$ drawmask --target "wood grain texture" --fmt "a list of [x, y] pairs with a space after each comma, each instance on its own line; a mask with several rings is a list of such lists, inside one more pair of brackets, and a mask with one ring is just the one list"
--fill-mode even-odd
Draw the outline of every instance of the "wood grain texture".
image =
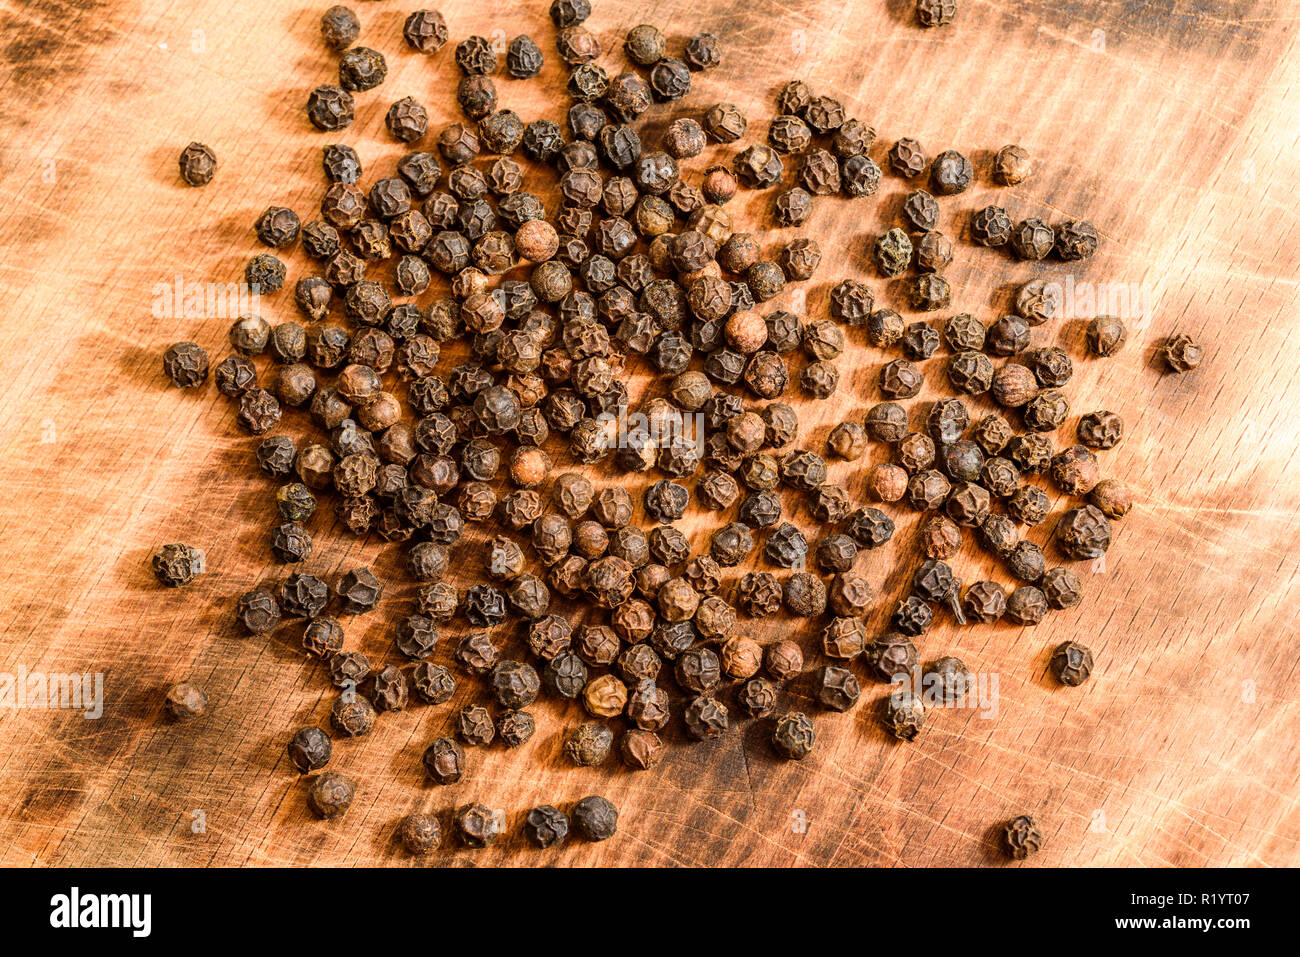
[[[425, 785], [418, 756], [462, 702], [483, 694], [468, 678], [452, 704], [384, 716], [368, 739], [338, 742], [332, 766], [358, 781], [358, 800], [342, 822], [314, 821], [283, 749], [290, 728], [325, 719], [333, 692], [288, 625], [267, 642], [239, 637], [230, 621], [235, 595], [282, 576], [265, 547], [272, 487], [251, 468], [253, 445], [214, 388], [188, 394], [164, 385], [158, 359], [167, 343], [192, 337], [221, 358], [230, 317], [154, 318], [155, 283], [236, 281], [255, 244], [250, 224], [270, 202], [314, 211], [321, 187], [318, 146], [335, 138], [358, 146], [371, 181], [401, 153], [382, 133], [387, 103], [410, 93], [428, 104], [436, 127], [455, 118], [451, 48], [430, 59], [403, 50], [399, 27], [411, 4], [357, 3], [365, 41], [389, 54], [388, 82], [359, 101], [357, 124], [339, 138], [313, 133], [302, 117], [306, 91], [333, 74], [316, 32], [323, 3], [112, 3], [0, 0], [5, 62], [0, 143], [0, 371], [7, 424], [0, 434], [0, 671], [105, 672], [106, 707], [99, 721], [66, 711], [0, 709], [0, 862], [12, 865], [408, 864], [391, 840], [400, 815], [478, 799], [507, 811], [512, 836], [488, 852], [440, 851], [435, 864], [978, 865], [997, 861], [991, 826], [1017, 812], [1037, 815], [1048, 840], [1036, 863], [1052, 865], [1294, 865], [1300, 862], [1300, 725], [1295, 618], [1300, 510], [1296, 195], [1300, 67], [1294, 6], [1282, 0], [1004, 3], [966, 0], [950, 28], [920, 31], [905, 0], [701, 3], [598, 0], [590, 23], [617, 66], [622, 33], [642, 19], [663, 26], [675, 46], [697, 28], [720, 34], [725, 63], [697, 81], [691, 111], [724, 99], [740, 105], [761, 138], [777, 85], [799, 75], [880, 131], [876, 157], [900, 135], [971, 154], [983, 174], [993, 149], [1020, 141], [1038, 158], [1035, 176], [1012, 191], [980, 184], [942, 205], [949, 232], [995, 196], [1016, 216], [1092, 219], [1105, 241], [1085, 267], [1019, 263], [962, 242], [953, 268], [954, 308], [990, 320], [1006, 312], [1011, 289], [1032, 276], [1141, 285], [1152, 306], [1116, 359], [1083, 360], [1079, 318], [1034, 330], [1074, 354], [1073, 411], [1108, 408], [1124, 416], [1129, 436], [1102, 463], [1139, 492], [1102, 569], [1083, 568], [1085, 602], [1034, 627], [939, 625], [919, 643], [925, 659], [948, 653], [999, 679], [999, 713], [939, 712], [911, 747], [887, 740], [870, 714], [885, 689], [872, 684], [849, 715], [816, 714], [819, 747], [805, 763], [778, 763], [752, 724], [700, 746], [671, 731], [669, 757], [652, 773], [568, 768], [558, 746], [578, 707], [538, 704], [539, 734], [519, 752], [472, 750], [469, 777], [451, 790]], [[843, 276], [865, 277], [882, 302], [896, 294], [867, 267], [867, 240], [894, 221], [906, 186], [888, 175], [875, 201], [821, 200], [807, 232], [821, 240], [826, 259], [806, 291], [808, 315], [824, 316], [828, 289]], [[539, 81], [501, 81], [502, 102], [528, 119], [558, 115], [563, 83], [543, 2], [442, 3], [454, 40], [490, 27], [537, 37], [550, 59]], [[392, 622], [410, 602], [398, 546], [352, 539], [321, 514], [309, 570], [328, 576], [369, 563], [394, 582], [381, 612], [346, 621], [349, 646], [389, 656]], [[517, 827], [528, 807], [601, 792], [623, 809], [617, 839], [540, 854], [524, 848]], [[820, 448], [831, 426], [876, 402], [875, 373], [887, 357], [852, 332], [839, 393], [830, 403], [801, 402], [805, 447]], [[159, 590], [147, 565], [156, 546], [181, 539], [206, 548], [210, 572], [183, 594]], [[896, 539], [858, 564], [892, 602], [914, 557], [914, 516], [899, 508]], [[1083, 688], [1061, 689], [1046, 672], [1051, 647], [1072, 636], [1093, 646], [1098, 669]], [[188, 677], [212, 697], [211, 714], [183, 731], [161, 720], [161, 688]], [[1179, 330], [1206, 344], [1203, 367], [1184, 377], [1162, 375], [1152, 360], [1160, 338]], [[200, 191], [178, 182], [174, 157], [191, 138], [213, 145], [222, 161], [216, 180]], [[738, 224], [769, 230], [768, 197], [743, 192], [733, 205]], [[1008, 579], [969, 543], [955, 562], [960, 577]], [[832, 477], [862, 499], [865, 470], [868, 461], [832, 465]], [[762, 640], [794, 631], [812, 651], [811, 630], [781, 618], [753, 627]], [[715, 519], [692, 508], [685, 526], [699, 546]], [[293, 317], [284, 293], [262, 302], [269, 319]], [[716, 146], [689, 165], [697, 172], [733, 150]], [[924, 364], [932, 399], [944, 358]], [[646, 126], [661, 129], [669, 109], [655, 106]], [[767, 307], [797, 305], [795, 289]]]

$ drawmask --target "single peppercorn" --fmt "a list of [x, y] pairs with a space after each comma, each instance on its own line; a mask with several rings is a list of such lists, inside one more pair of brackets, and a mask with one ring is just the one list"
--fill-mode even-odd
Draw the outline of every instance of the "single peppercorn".
[[1091, 353], [1100, 357], [1108, 357], [1114, 355], [1122, 346], [1126, 339], [1127, 331], [1122, 321], [1114, 317], [1096, 317], [1089, 322], [1085, 334], [1087, 346]]
[[987, 247], [1004, 247], [1011, 239], [1013, 224], [1005, 209], [995, 205], [989, 205], [978, 211], [971, 219], [971, 233], [976, 242]]
[[154, 574], [160, 583], [168, 587], [180, 587], [191, 583], [197, 576], [205, 571], [205, 555], [203, 551], [184, 544], [165, 544], [153, 557], [151, 563]]
[[1088, 648], [1078, 642], [1068, 641], [1057, 646], [1052, 655], [1050, 666], [1053, 673], [1061, 683], [1070, 686], [1078, 686], [1088, 679], [1093, 669], [1093, 656]]
[[729, 710], [715, 698], [707, 694], [700, 694], [688, 702], [683, 716], [688, 734], [696, 740], [706, 740], [721, 736], [729, 727]]
[[1117, 479], [1105, 479], [1097, 483], [1089, 494], [1089, 501], [1109, 519], [1118, 519], [1127, 514], [1133, 503], [1132, 493], [1126, 484]]
[[597, 842], [607, 840], [616, 833], [618, 820], [618, 809], [605, 798], [598, 796], [589, 796], [583, 798], [575, 804], [572, 813], [572, 820], [575, 828], [581, 836], [590, 841]]
[[350, 125], [354, 118], [354, 100], [350, 92], [340, 87], [328, 84], [315, 88], [309, 96], [306, 108], [309, 120], [318, 129], [325, 131], [335, 131], [343, 129]]
[[163, 366], [164, 372], [174, 385], [183, 388], [194, 388], [206, 381], [209, 371], [209, 359], [206, 351], [193, 342], [181, 342], [173, 345], [166, 350], [163, 357]]
[[1057, 544], [1067, 557], [1077, 560], [1089, 560], [1101, 557], [1109, 547], [1111, 540], [1111, 525], [1106, 516], [1092, 504], [1065, 511], [1058, 523], [1054, 533]]
[[924, 27], [931, 28], [947, 25], [952, 22], [956, 14], [957, 6], [956, 0], [917, 0], [915, 9], [918, 22]]
[[1055, 228], [1055, 250], [1059, 258], [1066, 261], [1075, 261], [1085, 259], [1093, 255], [1100, 240], [1095, 227], [1087, 221], [1067, 221]]
[[1188, 336], [1180, 333], [1168, 338], [1161, 347], [1159, 354], [1169, 370], [1175, 373], [1184, 373], [1193, 370], [1201, 363], [1203, 355], [1203, 348]]
[[1006, 593], [997, 583], [989, 581], [979, 581], [971, 585], [962, 599], [962, 610], [967, 617], [978, 622], [989, 623], [999, 619], [1006, 613]]
[[[937, 155], [931, 165], [931, 179], [940, 195], [951, 195], [960, 193], [968, 189], [973, 180], [973, 167], [969, 160], [957, 151], [947, 150]], [[955, 0], [947, 0], [949, 4]]]
[[532, 843], [543, 849], [563, 844], [568, 835], [570, 823], [568, 816], [551, 805], [542, 805], [531, 810], [526, 817], [524, 827], [525, 834]]
[[169, 718], [178, 722], [191, 720], [204, 713], [208, 704], [208, 698], [205, 692], [193, 684], [182, 682], [169, 687], [164, 698], [164, 706]]
[[777, 721], [773, 730], [772, 741], [774, 747], [785, 759], [802, 760], [811, 752], [816, 742], [816, 733], [811, 719], [805, 713], [794, 711], [782, 715]]
[[343, 815], [354, 800], [355, 790], [351, 781], [343, 775], [333, 772], [326, 772], [313, 779], [308, 792], [308, 806], [313, 813], [323, 819], [331, 819]]
[[979, 525], [979, 540], [982, 545], [995, 554], [1004, 557], [1009, 556], [1018, 543], [1019, 535], [1014, 523], [1006, 516], [995, 513], [990, 515]]
[[1006, 557], [1007, 567], [1014, 577], [1024, 582], [1038, 582], [1045, 572], [1045, 558], [1041, 547], [1036, 543], [1023, 539], [1014, 545]]
[[864, 660], [869, 668], [880, 681], [892, 682], [897, 675], [910, 675], [917, 668], [918, 662], [917, 652], [914, 645], [905, 635], [895, 632], [890, 632], [875, 640], [865, 649]]
[[1003, 834], [1005, 849], [1009, 856], [1016, 860], [1023, 860], [1035, 853], [1042, 847], [1043, 838], [1033, 818], [1027, 815], [1020, 815], [1003, 826]]
[[599, 722], [588, 722], [571, 729], [565, 736], [563, 750], [566, 756], [575, 764], [582, 766], [596, 766], [604, 763], [608, 756], [614, 736], [607, 726]]
[[913, 254], [913, 245], [907, 234], [901, 229], [893, 228], [876, 239], [874, 250], [875, 260], [882, 275], [889, 277], [899, 277], [910, 265]]
[[376, 716], [375, 710], [369, 699], [363, 695], [345, 693], [333, 702], [330, 715], [331, 726], [339, 733], [347, 737], [356, 737], [368, 734], [373, 728]]
[[961, 659], [949, 655], [937, 659], [926, 666], [922, 680], [927, 693], [933, 695], [941, 702], [950, 706], [959, 706], [966, 703], [967, 696], [974, 688], [974, 677]]
[[817, 684], [817, 700], [824, 707], [835, 712], [846, 712], [855, 705], [861, 693], [859, 682], [852, 672], [845, 668], [833, 666], [826, 666], [819, 670]]
[[403, 35], [408, 45], [418, 52], [428, 54], [436, 53], [444, 46], [448, 38], [448, 29], [442, 14], [433, 10], [417, 10], [409, 15], [404, 22]]
[[962, 541], [960, 527], [950, 519], [943, 515], [935, 515], [926, 520], [921, 529], [922, 548], [927, 558], [943, 560], [949, 557], [959, 549]]
[[891, 627], [905, 636], [916, 637], [924, 634], [929, 628], [933, 620], [933, 611], [927, 603], [917, 596], [911, 595], [901, 600], [896, 606], [890, 621]]
[[344, 634], [340, 623], [334, 618], [327, 616], [318, 616], [310, 619], [304, 629], [302, 643], [306, 651], [319, 658], [328, 659], [342, 649]]
[[889, 152], [888, 158], [891, 167], [896, 174], [905, 178], [912, 178], [922, 173], [928, 164], [928, 159], [920, 143], [913, 138], [902, 138], [896, 142]]
[[480, 803], [472, 803], [456, 809], [453, 820], [459, 837], [463, 845], [470, 848], [480, 849], [488, 847], [495, 843], [502, 830], [502, 815]]
[[912, 741], [917, 737], [923, 727], [926, 710], [920, 696], [909, 691], [898, 691], [888, 696], [885, 701], [884, 718], [887, 730], [896, 738], [903, 741]]
[[1004, 146], [997, 151], [993, 163], [993, 175], [995, 180], [1002, 185], [1012, 186], [1020, 184], [1030, 175], [1032, 167], [1029, 153], [1022, 147], [1013, 144]]
[[408, 815], [402, 819], [397, 831], [397, 839], [407, 853], [418, 856], [425, 854], [440, 846], [442, 838], [441, 826], [436, 816], [432, 814], [416, 812]]
[[1028, 218], [1016, 224], [1011, 232], [1010, 241], [1013, 250], [1020, 259], [1036, 261], [1044, 259], [1052, 250], [1056, 242], [1056, 235], [1050, 225], [1037, 218]]
[[1007, 599], [1006, 616], [1017, 624], [1026, 625], [1037, 625], [1045, 616], [1049, 606], [1046, 598], [1042, 590], [1032, 585], [1024, 585], [1015, 589]]
[[1050, 511], [1051, 503], [1045, 492], [1036, 486], [1026, 485], [1016, 490], [1007, 503], [1008, 512], [1018, 522], [1028, 525], [1036, 525], [1041, 523]]
[[1060, 610], [1074, 606], [1081, 600], [1081, 583], [1073, 571], [1063, 567], [1057, 567], [1044, 572], [1039, 584], [1042, 589], [1050, 607]]
[[800, 617], [813, 618], [823, 613], [827, 603], [827, 590], [821, 579], [807, 572], [797, 572], [786, 579], [783, 589], [783, 602], [787, 610], [793, 615]]
[[324, 768], [331, 757], [332, 743], [327, 733], [321, 727], [309, 726], [299, 730], [288, 743], [287, 750], [291, 762], [299, 772], [304, 774]]
[[180, 153], [178, 163], [181, 178], [188, 186], [199, 187], [207, 185], [214, 176], [217, 166], [216, 154], [207, 146], [198, 142], [191, 142]]

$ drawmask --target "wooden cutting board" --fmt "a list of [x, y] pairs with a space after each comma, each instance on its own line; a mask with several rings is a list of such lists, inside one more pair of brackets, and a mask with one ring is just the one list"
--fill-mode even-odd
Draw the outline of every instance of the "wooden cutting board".
[[[726, 52], [683, 108], [697, 115], [720, 99], [738, 104], [761, 141], [779, 84], [800, 76], [879, 130], [876, 159], [901, 135], [972, 156], [979, 184], [942, 204], [944, 230], [963, 235], [971, 211], [996, 200], [1016, 217], [1089, 218], [1104, 238], [1090, 262], [1027, 264], [960, 241], [952, 307], [990, 321], [1007, 312], [1013, 287], [1037, 275], [1077, 284], [1071, 315], [1034, 332], [1074, 355], [1073, 412], [1107, 408], [1124, 416], [1127, 438], [1101, 459], [1105, 473], [1129, 480], [1139, 497], [1102, 565], [1080, 565], [1085, 601], [1035, 627], [953, 625], [946, 616], [919, 643], [924, 659], [952, 653], [998, 682], [997, 712], [937, 711], [913, 745], [887, 739], [874, 715], [886, 688], [871, 682], [850, 714], [820, 712], [797, 681], [786, 704], [813, 712], [820, 742], [803, 763], [778, 762], [752, 722], [711, 743], [690, 744], [675, 723], [666, 760], [653, 772], [573, 769], [559, 754], [563, 729], [583, 719], [576, 705], [537, 704], [538, 734], [522, 749], [473, 749], [467, 779], [450, 789], [426, 784], [418, 756], [483, 687], [466, 677], [453, 703], [383, 716], [369, 738], [338, 742], [331, 766], [358, 782], [354, 807], [335, 823], [313, 820], [283, 748], [293, 728], [326, 719], [333, 692], [289, 625], [267, 640], [242, 638], [230, 619], [237, 594], [288, 574], [267, 552], [274, 485], [254, 469], [253, 446], [216, 390], [177, 391], [160, 374], [160, 353], [174, 340], [195, 339], [220, 360], [231, 316], [169, 312], [162, 290], [181, 283], [234, 282], [257, 247], [251, 224], [273, 202], [312, 216], [322, 188], [319, 146], [338, 139], [358, 147], [370, 183], [402, 153], [382, 130], [387, 104], [409, 94], [428, 104], [435, 128], [456, 118], [451, 47], [430, 58], [405, 50], [399, 29], [412, 4], [356, 2], [365, 42], [389, 55], [387, 83], [358, 99], [357, 122], [340, 136], [315, 133], [304, 120], [305, 93], [335, 71], [317, 35], [322, 3], [4, 1], [0, 134], [1, 256], [0, 355], [6, 423], [0, 434], [0, 672], [103, 674], [104, 714], [91, 721], [70, 710], [0, 708], [0, 862], [12, 865], [410, 864], [392, 840], [402, 814], [478, 800], [505, 811], [511, 834], [490, 851], [443, 850], [425, 861], [439, 864], [976, 865], [999, 861], [994, 825], [1021, 812], [1037, 816], [1047, 840], [1035, 863], [1059, 865], [1293, 865], [1300, 862], [1300, 715], [1297, 708], [1298, 383], [1297, 56], [1294, 13], [1285, 2], [962, 3], [956, 23], [935, 31], [916, 27], [908, 0], [718, 3], [598, 1], [590, 24], [619, 70], [621, 36], [640, 20], [662, 26], [675, 50], [697, 29], [717, 32]], [[870, 239], [896, 222], [905, 182], [888, 175], [874, 200], [819, 199], [807, 230], [825, 252], [818, 275], [768, 305], [825, 316], [829, 288], [843, 277], [865, 278], [881, 303], [903, 306], [867, 261]], [[317, 550], [306, 569], [329, 577], [369, 564], [390, 582], [381, 611], [346, 621], [349, 646], [388, 658], [393, 624], [412, 604], [399, 546], [347, 536], [326, 506], [312, 524]], [[500, 80], [501, 101], [525, 118], [561, 117], [564, 80], [544, 2], [443, 4], [454, 41], [487, 28], [534, 35], [549, 57], [539, 80]], [[525, 811], [542, 802], [564, 806], [589, 793], [604, 793], [622, 809], [617, 839], [537, 853], [519, 835]], [[875, 376], [888, 356], [851, 330], [838, 393], [824, 403], [801, 398], [802, 446], [822, 451], [829, 428], [879, 401]], [[916, 560], [914, 512], [898, 507], [895, 541], [858, 561], [883, 596], [867, 625], [876, 634]], [[1129, 345], [1110, 361], [1084, 358], [1081, 334], [1096, 290], [1138, 292]], [[174, 540], [205, 548], [209, 572], [183, 591], [161, 590], [148, 571], [153, 550]], [[1097, 671], [1082, 688], [1061, 688], [1047, 671], [1051, 648], [1072, 637], [1093, 647]], [[211, 713], [185, 728], [162, 720], [162, 689], [184, 678], [208, 689]], [[990, 155], [1006, 142], [1025, 144], [1037, 161], [1034, 177], [1013, 190], [988, 184]], [[1178, 330], [1205, 343], [1204, 365], [1183, 377], [1163, 374], [1153, 356], [1161, 339]], [[176, 154], [195, 138], [214, 147], [222, 164], [211, 186], [191, 190], [177, 180]], [[741, 193], [728, 210], [773, 252], [790, 236], [771, 228], [770, 194]], [[817, 659], [814, 627], [782, 617], [744, 626], [763, 641], [791, 634]], [[963, 579], [1010, 580], [969, 542], [953, 563]], [[887, 452], [830, 468], [860, 502], [867, 469]], [[457, 551], [457, 583], [479, 576], [478, 530]], [[912, 411], [943, 393], [943, 353], [922, 364], [929, 384]], [[718, 519], [693, 507], [681, 525], [699, 548]], [[272, 321], [295, 317], [288, 293], [262, 301]], [[686, 165], [694, 176], [736, 150], [718, 146]], [[657, 105], [645, 119], [650, 139], [676, 111]], [[795, 523], [813, 530], [805, 501], [788, 496]], [[444, 637], [435, 660], [447, 661], [460, 625]], [[308, 265], [297, 249], [288, 257], [293, 281]], [[634, 375], [632, 394], [662, 387]], [[499, 637], [518, 654], [516, 629]]]

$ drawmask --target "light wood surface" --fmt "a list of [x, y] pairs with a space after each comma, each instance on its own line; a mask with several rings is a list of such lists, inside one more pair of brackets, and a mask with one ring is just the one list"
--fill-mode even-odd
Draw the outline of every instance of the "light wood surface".
[[[951, 653], [999, 679], [998, 713], [937, 712], [914, 745], [890, 741], [872, 716], [885, 687], [872, 683], [849, 715], [821, 713], [796, 683], [788, 703], [814, 712], [820, 743], [804, 763], [779, 763], [750, 722], [713, 743], [690, 744], [675, 723], [664, 764], [650, 773], [568, 767], [558, 748], [579, 707], [539, 702], [537, 736], [518, 751], [472, 749], [468, 777], [452, 789], [426, 784], [418, 757], [464, 701], [483, 699], [481, 682], [465, 677], [453, 703], [383, 716], [369, 738], [337, 742], [331, 767], [356, 779], [357, 801], [342, 821], [315, 821], [283, 750], [292, 728], [326, 719], [333, 692], [288, 625], [267, 641], [240, 637], [230, 620], [237, 594], [288, 573], [266, 550], [274, 485], [253, 468], [253, 446], [214, 387], [183, 393], [163, 381], [159, 357], [169, 342], [194, 338], [221, 359], [229, 317], [156, 318], [157, 283], [236, 281], [256, 245], [251, 223], [272, 202], [312, 217], [322, 189], [318, 147], [338, 139], [360, 149], [368, 183], [402, 153], [382, 130], [387, 104], [408, 93], [428, 104], [434, 128], [457, 118], [451, 46], [430, 59], [403, 49], [399, 29], [412, 4], [356, 2], [365, 42], [389, 55], [388, 82], [358, 99], [357, 123], [343, 135], [316, 134], [303, 119], [306, 92], [334, 73], [316, 30], [325, 2], [143, 4], [0, 0], [5, 49], [0, 128], [0, 406], [0, 672], [103, 672], [106, 704], [98, 721], [65, 710], [0, 710], [0, 862], [14, 865], [221, 865], [410, 863], [392, 844], [402, 814], [478, 800], [506, 811], [512, 834], [491, 851], [441, 850], [427, 864], [981, 865], [998, 861], [992, 827], [1016, 813], [1034, 813], [1047, 837], [1036, 863], [1055, 865], [1294, 865], [1300, 861], [1297, 589], [1300, 229], [1295, 8], [1286, 2], [962, 3], [957, 22], [939, 31], [918, 29], [904, 0], [724, 3], [597, 1], [590, 24], [618, 69], [622, 34], [643, 19], [665, 28], [675, 49], [696, 29], [719, 34], [724, 64], [701, 77], [686, 106], [653, 108], [645, 126], [727, 99], [751, 117], [751, 139], [763, 137], [777, 86], [798, 75], [879, 130], [876, 158], [900, 135], [972, 156], [979, 185], [942, 203], [945, 230], [956, 235], [972, 210], [997, 199], [1016, 217], [1090, 218], [1105, 238], [1091, 262], [1024, 264], [962, 241], [950, 272], [956, 310], [990, 321], [1007, 312], [1011, 289], [1032, 276], [1138, 285], [1151, 299], [1122, 354], [1106, 362], [1082, 358], [1081, 319], [1036, 328], [1035, 342], [1060, 342], [1074, 355], [1073, 413], [1109, 408], [1125, 418], [1127, 438], [1102, 458], [1105, 473], [1128, 479], [1139, 497], [1101, 568], [1081, 564], [1085, 601], [1033, 628], [940, 624], [918, 643], [925, 659]], [[829, 288], [844, 276], [865, 277], [881, 301], [902, 306], [866, 261], [869, 238], [895, 222], [905, 184], [889, 175], [875, 200], [818, 200], [809, 228], [826, 255], [806, 293], [809, 316], [824, 316]], [[381, 611], [346, 622], [349, 646], [388, 658], [393, 623], [411, 603], [399, 546], [347, 536], [327, 508], [312, 522], [318, 548], [307, 569], [329, 577], [366, 563], [391, 582]], [[541, 79], [499, 82], [502, 102], [526, 118], [561, 115], [563, 81], [545, 3], [442, 3], [454, 41], [486, 28], [534, 35], [549, 57]], [[569, 803], [590, 792], [608, 795], [623, 812], [615, 840], [540, 853], [525, 846], [517, 825], [532, 805]], [[821, 450], [830, 427], [876, 403], [875, 374], [888, 357], [852, 331], [839, 393], [829, 402], [800, 401], [804, 446]], [[915, 514], [898, 507], [895, 541], [858, 561], [884, 597], [867, 622], [876, 632], [914, 563]], [[159, 589], [147, 563], [159, 544], [185, 540], [207, 550], [208, 574], [181, 592]], [[1091, 645], [1098, 664], [1090, 683], [1060, 688], [1046, 671], [1051, 647], [1071, 637]], [[208, 689], [211, 713], [183, 729], [162, 720], [162, 689], [186, 677]], [[1036, 157], [1035, 176], [1014, 190], [988, 185], [989, 156], [1005, 142], [1023, 143]], [[1188, 376], [1163, 375], [1152, 359], [1160, 339], [1179, 330], [1205, 343], [1205, 363]], [[210, 187], [190, 190], [176, 178], [177, 152], [195, 138], [214, 147], [222, 164]], [[731, 207], [739, 225], [767, 230], [769, 196], [743, 192]], [[954, 563], [961, 578], [1010, 580], [969, 542]], [[752, 628], [763, 640], [794, 633], [815, 656], [812, 627], [778, 617]], [[865, 467], [886, 455], [878, 451], [831, 469], [862, 501]], [[929, 361], [918, 413], [942, 386], [942, 353]], [[699, 548], [716, 518], [693, 508], [683, 525]], [[262, 302], [269, 319], [294, 317], [288, 292]], [[687, 166], [695, 174], [735, 149], [714, 146]], [[470, 535], [459, 581], [478, 574]], [[435, 660], [448, 661], [458, 626], [443, 641]], [[795, 303], [795, 287], [765, 310]], [[291, 253], [291, 282], [307, 262]]]

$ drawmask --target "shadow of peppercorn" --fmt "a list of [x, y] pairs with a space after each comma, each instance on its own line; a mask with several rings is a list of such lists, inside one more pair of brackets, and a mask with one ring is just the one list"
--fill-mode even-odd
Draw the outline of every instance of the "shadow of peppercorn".
[[1014, 304], [1016, 292], [1023, 283], [1034, 277], [1029, 277], [1018, 282], [1004, 283], [991, 290], [988, 304], [990, 308], [991, 316], [990, 324], [998, 318], [1015, 314]]
[[1080, 355], [1086, 358], [1099, 358], [1092, 355], [1090, 351], [1081, 345], [1084, 340], [1084, 334], [1088, 324], [1088, 320], [1073, 318], [1059, 322], [1056, 329], [1056, 340], [1059, 345], [1069, 351], [1074, 355]]
[[1006, 194], [1003, 187], [992, 176], [994, 159], [998, 150], [990, 148], [975, 148], [966, 153], [976, 172], [976, 184], [992, 187], [999, 191], [986, 202], [978, 203], [969, 210], [963, 210], [964, 222], [968, 228], [970, 214], [990, 203], [1005, 206], [1005, 202], [1012, 201], [1012, 197]]
[[907, 321], [913, 321], [910, 315], [912, 311], [907, 301], [907, 288], [912, 279], [906, 276], [886, 279], [878, 270], [873, 268], [873, 275], [879, 279], [885, 279], [884, 284], [885, 294], [883, 302], [877, 302], [877, 308], [889, 308], [908, 316]]
[[1002, 866], [1014, 863], [1003, 850], [1004, 846], [1005, 823], [1000, 820], [986, 827], [982, 834], [979, 843], [979, 849], [980, 863], [985, 866]]
[[772, 735], [775, 724], [774, 718], [748, 719], [742, 734], [742, 746], [748, 762], [776, 766], [785, 762], [772, 746]]
[[1165, 336], [1157, 339], [1147, 347], [1146, 364], [1149, 369], [1161, 374], [1162, 377], [1174, 375], [1164, 360], [1163, 351], [1173, 336]]
[[825, 715], [825, 710], [816, 702], [816, 674], [826, 659], [818, 645], [811, 647], [805, 647], [805, 669], [787, 682], [783, 691], [784, 704], [787, 710], [801, 710], [813, 717], [820, 713]]
[[[205, 187], [191, 187], [180, 177], [178, 165], [179, 156], [189, 141], [178, 140], [159, 144], [145, 152], [143, 162], [146, 178], [149, 182], [167, 189], [175, 190], [178, 201], [193, 202], [196, 194], [200, 194], [211, 188], [222, 177], [223, 155], [211, 142], [206, 144], [216, 152], [218, 165], [212, 181]], [[205, 142], [200, 134], [195, 132], [191, 139], [201, 142]]]
[[[895, 737], [887, 730], [886, 723], [889, 697], [892, 692], [889, 685], [883, 685], [877, 697], [867, 699], [865, 693], [858, 706], [859, 720], [866, 734], [875, 741], [891, 745], [910, 746], [916, 742], [905, 742]], [[922, 728], [921, 735], [925, 734], [927, 729]]]
[[[914, 26], [919, 30], [921, 29], [916, 19], [916, 9], [915, 0], [886, 0], [886, 14], [889, 18], [897, 23]], [[927, 35], [937, 31], [926, 31]]]
[[1069, 691], [1055, 678], [1051, 671], [1050, 664], [1055, 647], [1062, 642], [1068, 640], [1071, 636], [1062, 633], [1058, 628], [1052, 631], [1051, 640], [1045, 641], [1033, 658], [1034, 669], [1031, 680], [1037, 686], [1052, 692]]

